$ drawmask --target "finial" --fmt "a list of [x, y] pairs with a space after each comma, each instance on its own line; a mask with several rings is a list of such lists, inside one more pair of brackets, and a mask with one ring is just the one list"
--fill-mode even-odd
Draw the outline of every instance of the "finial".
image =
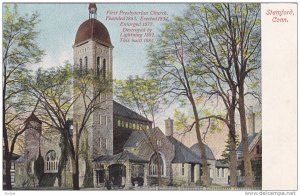
[[96, 18], [97, 14], [97, 7], [95, 3], [90, 3], [88, 8], [89, 12], [89, 18], [91, 19], [92, 18]]

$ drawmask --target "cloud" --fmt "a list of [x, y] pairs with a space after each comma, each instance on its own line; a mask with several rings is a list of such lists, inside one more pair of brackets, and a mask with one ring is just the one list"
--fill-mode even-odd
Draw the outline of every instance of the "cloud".
[[72, 65], [73, 63], [73, 55], [71, 50], [69, 51], [64, 51], [60, 53], [57, 55], [51, 52], [50, 52], [44, 56], [41, 62], [37, 64], [34, 64], [28, 65], [28, 69], [30, 69], [34, 71], [38, 69], [38, 68], [49, 69], [49, 68], [58, 66], [63, 65], [65, 61], [69, 61]]

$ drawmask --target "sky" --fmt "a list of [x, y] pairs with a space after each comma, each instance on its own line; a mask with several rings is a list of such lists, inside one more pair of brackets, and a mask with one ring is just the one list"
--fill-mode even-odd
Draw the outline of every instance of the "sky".
[[[32, 65], [33, 70], [41, 66], [45, 68], [61, 65], [66, 61], [73, 63], [73, 51], [72, 46], [74, 43], [77, 30], [81, 23], [88, 19], [88, 3], [76, 4], [64, 3], [60, 4], [38, 3], [34, 4], [19, 4], [19, 11], [21, 14], [32, 13], [36, 11], [40, 13], [40, 22], [37, 27], [40, 32], [39, 36], [37, 40], [43, 50], [45, 50], [46, 55], [38, 65]], [[112, 43], [114, 47], [113, 52], [113, 79], [125, 79], [131, 75], [142, 75], [146, 72], [147, 59], [146, 50], [148, 43], [128, 43], [120, 42], [120, 34], [123, 27], [120, 27], [120, 21], [110, 21], [106, 20], [106, 14], [108, 10], [115, 11], [123, 10], [124, 11], [142, 11], [146, 12], [157, 11], [166, 11], [170, 17], [183, 14], [184, 10], [187, 9], [187, 4], [127, 4], [105, 4], [97, 3], [97, 19], [101, 21], [108, 29]], [[207, 137], [207, 142], [211, 147], [215, 154], [220, 155], [224, 147], [227, 136], [226, 130], [224, 132], [212, 134]], [[164, 131], [164, 120], [169, 117], [173, 118], [174, 110], [179, 106], [174, 105], [158, 115], [156, 124]], [[190, 146], [195, 143], [195, 132], [187, 135], [183, 140], [186, 145]], [[154, 22], [153, 29], [157, 35], [160, 28], [162, 28], [163, 22]], [[261, 124], [259, 121], [258, 129], [261, 129]]]
[[[40, 33], [38, 39], [40, 46], [45, 50], [46, 54], [42, 63], [38, 66], [48, 67], [60, 65], [66, 60], [73, 61], [72, 46], [74, 42], [77, 30], [81, 23], [88, 19], [88, 3], [78, 4], [64, 4], [19, 4], [19, 9], [21, 13], [31, 13], [35, 11], [39, 12], [41, 21], [38, 26]], [[106, 14], [108, 10], [116, 11], [120, 10], [129, 11], [167, 11], [169, 16], [177, 15], [181, 14], [187, 5], [181, 4], [153, 4], [114, 4], [97, 4], [97, 19], [101, 21], [108, 29], [112, 43], [114, 47], [113, 52], [113, 75], [114, 79], [124, 79], [130, 75], [140, 75], [144, 73], [147, 62], [146, 50], [148, 43], [128, 43], [120, 42], [120, 34], [123, 27], [120, 27], [120, 21], [106, 20]], [[153, 30], [157, 32], [162, 25], [162, 22], [155, 22]]]
[[[89, 18], [88, 9], [89, 3], [73, 4], [68, 3], [58, 4], [41, 3], [31, 4], [24, 4], [18, 4], [20, 14], [32, 13], [36, 11], [40, 14], [40, 22], [37, 27], [40, 32], [37, 40], [41, 48], [45, 51], [46, 55], [39, 64], [29, 66], [34, 70], [39, 67], [48, 68], [55, 66], [61, 65], [66, 61], [73, 63], [73, 51], [72, 47], [75, 40], [76, 33], [81, 23], [82, 23]], [[108, 10], [115, 11], [123, 10], [124, 11], [139, 11], [150, 12], [154, 10], [158, 12], [161, 11], [166, 11], [170, 17], [182, 14], [187, 7], [187, 4], [112, 4], [114, 3], [106, 4], [97, 3], [97, 19], [105, 25], [109, 32], [112, 43], [114, 47], [113, 52], [113, 79], [125, 79], [131, 75], [142, 75], [146, 72], [147, 58], [146, 49], [148, 45], [147, 43], [128, 43], [120, 42], [120, 34], [123, 27], [120, 27], [120, 21], [106, 20], [106, 16]], [[177, 106], [174, 105], [157, 115], [157, 120], [156, 124], [164, 131], [164, 120], [169, 117], [173, 118], [174, 111]], [[163, 22], [154, 22], [153, 29], [157, 35], [163, 26]]]

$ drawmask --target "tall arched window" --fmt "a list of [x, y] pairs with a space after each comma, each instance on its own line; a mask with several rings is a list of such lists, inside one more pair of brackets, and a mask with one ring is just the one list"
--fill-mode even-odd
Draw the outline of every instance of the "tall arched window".
[[80, 57], [79, 64], [80, 72], [82, 72], [82, 59]]
[[103, 79], [106, 79], [106, 59], [103, 59], [102, 69], [101, 73], [102, 72]]
[[85, 70], [86, 74], [88, 70], [88, 58], [89, 57], [85, 56]]
[[97, 76], [100, 76], [100, 57], [97, 57], [97, 63], [96, 61], [97, 67]]
[[150, 175], [158, 175], [158, 159], [159, 161], [160, 168], [161, 174], [162, 175], [164, 175], [164, 166], [165, 164], [162, 158], [160, 152], [158, 156], [154, 153], [151, 158], [150, 161], [149, 169], [150, 173]]

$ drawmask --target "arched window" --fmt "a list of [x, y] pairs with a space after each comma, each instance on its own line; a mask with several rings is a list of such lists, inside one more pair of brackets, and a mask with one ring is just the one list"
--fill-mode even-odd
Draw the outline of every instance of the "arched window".
[[56, 173], [58, 170], [58, 158], [55, 151], [53, 150], [49, 150], [46, 154], [46, 172], [51, 173]]
[[88, 58], [89, 57], [85, 56], [85, 70], [86, 74], [88, 70]]
[[121, 125], [121, 121], [119, 120], [117, 122], [119, 128]]
[[256, 147], [256, 154], [260, 154], [260, 146], [258, 144]]
[[102, 69], [101, 72], [103, 74], [101, 74], [103, 77], [103, 79], [106, 79], [106, 59], [103, 59]]
[[97, 65], [97, 76], [100, 76], [100, 57], [97, 57], [97, 63], [96, 61]]
[[80, 72], [82, 72], [82, 59], [80, 57], [79, 64], [80, 68]]
[[159, 162], [161, 174], [163, 177], [164, 173], [164, 168], [165, 164], [160, 153], [159, 154], [158, 156], [154, 153], [151, 158], [150, 161], [149, 169], [150, 173], [150, 175], [158, 175], [158, 160]]

